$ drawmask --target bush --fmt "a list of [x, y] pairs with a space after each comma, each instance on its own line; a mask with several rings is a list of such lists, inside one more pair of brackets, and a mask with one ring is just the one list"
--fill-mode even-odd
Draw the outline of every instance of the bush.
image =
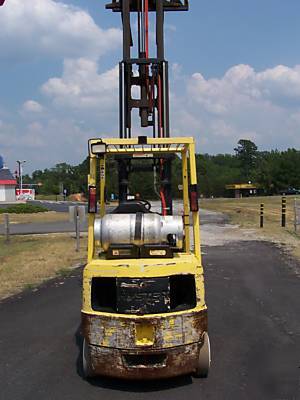
[[46, 208], [41, 206], [28, 204], [21, 204], [17, 205], [11, 206], [7, 208], [0, 208], [0, 214], [8, 213], [15, 214], [28, 214], [45, 212], [50, 211]]

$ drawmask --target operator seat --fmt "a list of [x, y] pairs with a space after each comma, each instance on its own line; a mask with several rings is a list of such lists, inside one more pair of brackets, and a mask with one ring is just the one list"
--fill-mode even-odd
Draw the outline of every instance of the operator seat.
[[151, 213], [150, 209], [146, 207], [146, 203], [136, 200], [132, 200], [134, 201], [129, 201], [123, 202], [117, 207], [112, 211], [112, 214], [132, 214], [141, 213], [145, 214], [147, 213]]

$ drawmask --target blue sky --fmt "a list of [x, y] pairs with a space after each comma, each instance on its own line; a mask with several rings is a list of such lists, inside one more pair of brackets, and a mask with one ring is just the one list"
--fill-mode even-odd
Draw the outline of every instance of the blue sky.
[[[231, 152], [239, 138], [248, 138], [255, 141], [260, 149], [300, 147], [300, 51], [299, 47], [300, 27], [300, 2], [296, 0], [254, 0], [245, 2], [241, 0], [191, 0], [191, 10], [187, 13], [169, 13], [166, 17], [166, 56], [170, 63], [171, 75], [171, 125], [173, 135], [195, 135], [198, 145], [198, 151], [211, 153]], [[0, 152], [12, 169], [17, 158], [28, 159], [27, 171], [49, 167], [59, 162], [78, 163], [86, 156], [86, 140], [91, 136], [118, 136], [118, 83], [116, 66], [121, 57], [121, 47], [120, 16], [104, 9], [106, 1], [96, 0], [29, 0], [6, 0], [5, 6], [0, 9]]]
[[[192, 73], [200, 69], [205, 77], [221, 77], [227, 69], [236, 64], [250, 64], [256, 69], [263, 69], [282, 64], [293, 66], [300, 62], [300, 54], [297, 50], [300, 33], [299, 19], [300, 15], [300, 2], [296, 0], [253, 0], [249, 1], [237, 0], [190, 0], [190, 11], [186, 13], [167, 13], [166, 23], [176, 27], [176, 32], [170, 37], [166, 51], [168, 59], [172, 62], [178, 62], [183, 64], [187, 73]], [[77, 5], [88, 10], [99, 25], [103, 27], [119, 26], [119, 20], [118, 15], [105, 11], [103, 5], [107, 1], [93, 0], [72, 0], [65, 3]]]

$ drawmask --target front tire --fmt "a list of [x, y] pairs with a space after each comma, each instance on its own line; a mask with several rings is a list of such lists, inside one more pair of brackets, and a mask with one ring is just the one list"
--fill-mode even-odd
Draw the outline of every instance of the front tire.
[[91, 365], [91, 359], [89, 347], [87, 342], [84, 338], [82, 346], [82, 369], [84, 378], [89, 379], [87, 378], [91, 378], [95, 376], [95, 374]]
[[208, 333], [205, 332], [203, 335], [203, 344], [199, 352], [198, 360], [198, 364], [195, 372], [194, 375], [197, 378], [206, 378], [208, 377], [211, 361], [211, 353], [210, 342]]

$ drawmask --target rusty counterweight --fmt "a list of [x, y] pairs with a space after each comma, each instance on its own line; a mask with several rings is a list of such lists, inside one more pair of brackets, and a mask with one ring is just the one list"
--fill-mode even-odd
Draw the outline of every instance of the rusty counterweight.
[[[97, 315], [82, 313], [82, 327], [83, 335], [88, 343], [94, 372], [103, 375], [119, 377], [130, 379], [146, 379], [171, 377], [179, 374], [190, 373], [195, 370], [200, 348], [202, 344], [202, 334], [207, 331], [207, 310], [163, 316], [155, 316], [139, 318], [129, 317]], [[137, 332], [140, 325], [153, 327], [153, 341], [143, 345], [137, 341]]]

